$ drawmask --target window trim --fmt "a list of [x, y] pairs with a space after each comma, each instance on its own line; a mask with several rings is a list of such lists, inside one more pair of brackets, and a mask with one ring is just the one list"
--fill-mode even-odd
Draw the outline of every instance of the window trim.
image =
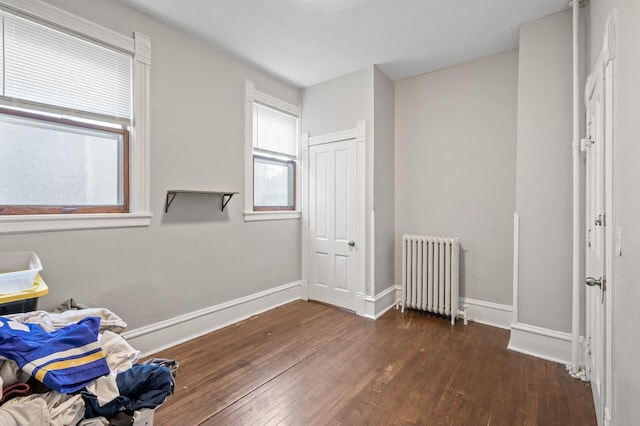
[[134, 121], [131, 126], [129, 138], [129, 213], [114, 213], [19, 215], [0, 215], [0, 234], [90, 229], [134, 227], [145, 227], [151, 225], [150, 196], [150, 155], [149, 151], [150, 139], [150, 84], [151, 46], [150, 37], [136, 31], [132, 36], [126, 36], [39, 0], [0, 0], [1, 5], [18, 13], [30, 16], [52, 25], [57, 26], [131, 53], [133, 57], [133, 113]]
[[300, 184], [299, 180], [301, 175], [298, 171], [301, 164], [300, 157], [300, 147], [298, 147], [298, 152], [294, 174], [294, 190], [295, 194], [294, 209], [277, 209], [273, 208], [254, 210], [253, 201], [254, 188], [253, 187], [253, 169], [254, 165], [253, 140], [253, 104], [258, 103], [284, 112], [295, 116], [300, 119], [301, 107], [287, 102], [265, 93], [259, 91], [255, 89], [253, 82], [246, 80], [245, 83], [245, 188], [244, 221], [278, 220], [301, 219], [301, 212], [300, 208], [301, 202]]

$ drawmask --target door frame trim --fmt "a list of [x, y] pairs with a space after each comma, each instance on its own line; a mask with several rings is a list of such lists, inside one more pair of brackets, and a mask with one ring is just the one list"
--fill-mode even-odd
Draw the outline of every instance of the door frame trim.
[[356, 226], [357, 244], [360, 249], [357, 253], [356, 258], [357, 269], [354, 305], [356, 309], [356, 314], [360, 316], [367, 316], [367, 304], [368, 296], [373, 296], [367, 292], [366, 279], [367, 265], [372, 265], [372, 260], [368, 249], [369, 243], [366, 237], [366, 206], [367, 182], [366, 177], [367, 155], [366, 120], [357, 121], [355, 128], [320, 135], [311, 137], [309, 133], [303, 134], [301, 138], [301, 154], [302, 168], [301, 175], [302, 183], [301, 187], [302, 193], [301, 201], [302, 219], [301, 245], [302, 271], [302, 298], [308, 301], [309, 289], [309, 251], [310, 245], [309, 198], [309, 147], [314, 145], [353, 140], [356, 146], [356, 164], [357, 168], [356, 175]]

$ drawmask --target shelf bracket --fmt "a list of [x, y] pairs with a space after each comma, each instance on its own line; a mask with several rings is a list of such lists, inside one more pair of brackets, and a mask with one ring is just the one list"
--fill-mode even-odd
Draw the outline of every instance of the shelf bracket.
[[168, 191], [166, 196], [165, 209], [165, 213], [168, 212], [168, 209], [170, 205], [171, 205], [177, 194], [177, 192], [174, 192]]
[[226, 193], [222, 195], [222, 206], [221, 211], [225, 211], [224, 210], [226, 206], [234, 195], [233, 193]]

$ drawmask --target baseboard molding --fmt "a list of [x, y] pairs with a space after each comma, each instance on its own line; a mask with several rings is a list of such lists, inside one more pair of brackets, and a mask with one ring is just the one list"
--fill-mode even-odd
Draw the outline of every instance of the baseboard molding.
[[396, 306], [396, 285], [392, 285], [374, 297], [375, 298], [374, 302], [375, 306], [375, 318], [377, 319], [385, 313], [392, 308]]
[[146, 356], [187, 341], [287, 303], [301, 299], [301, 281], [296, 281], [287, 284], [223, 303], [178, 316], [123, 333], [123, 337], [135, 348], [139, 350]]
[[510, 329], [513, 319], [513, 307], [510, 305], [504, 305], [470, 298], [462, 297], [460, 300], [460, 304], [461, 310], [463, 305], [467, 305], [467, 315], [469, 320], [480, 323], [504, 329]]
[[374, 320], [380, 317], [390, 309], [396, 305], [396, 285], [391, 285], [391, 286], [379, 293], [374, 297], [368, 296], [361, 294], [356, 294], [356, 311], [357, 315]]
[[566, 364], [571, 362], [571, 334], [548, 329], [521, 323], [515, 323], [511, 325], [511, 334], [508, 349], [555, 362]]
[[[504, 329], [510, 329], [513, 319], [513, 307], [510, 305], [506, 305], [469, 298], [460, 297], [460, 309], [462, 309], [463, 305], [467, 305], [467, 315], [469, 320], [480, 323]], [[402, 286], [396, 285], [396, 298], [398, 302], [402, 299]]]
[[308, 281], [302, 280], [300, 282], [300, 288], [301, 299], [305, 301], [309, 301], [309, 285]]

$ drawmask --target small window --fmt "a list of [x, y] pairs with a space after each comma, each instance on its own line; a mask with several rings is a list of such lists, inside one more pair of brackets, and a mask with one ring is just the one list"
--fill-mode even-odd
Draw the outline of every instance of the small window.
[[129, 132], [125, 127], [77, 121], [0, 108], [0, 183], [0, 214], [20, 214], [128, 212], [128, 158]]
[[258, 211], [267, 210], [295, 210], [295, 159], [284, 157], [270, 157], [256, 154], [254, 157], [254, 210]]
[[253, 108], [253, 211], [284, 210], [296, 210], [296, 167], [298, 156], [298, 117], [293, 115], [259, 103], [254, 103]]

